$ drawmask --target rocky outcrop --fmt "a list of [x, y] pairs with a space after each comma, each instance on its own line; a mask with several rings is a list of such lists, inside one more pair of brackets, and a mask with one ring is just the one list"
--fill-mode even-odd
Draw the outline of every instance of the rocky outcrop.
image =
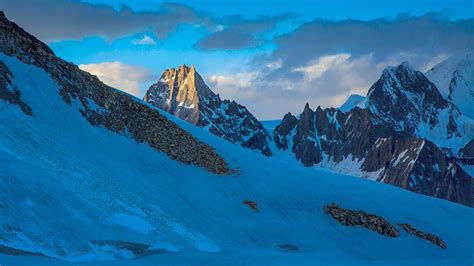
[[12, 88], [11, 82], [12, 74], [4, 63], [4, 62], [0, 61], [0, 98], [12, 104], [19, 106], [22, 111], [27, 115], [32, 116], [32, 111], [31, 107], [22, 100], [20, 91], [16, 88]]
[[330, 215], [338, 222], [343, 225], [348, 226], [361, 226], [366, 228], [379, 234], [390, 237], [396, 237], [399, 235], [399, 231], [392, 225], [382, 217], [367, 213], [363, 211], [354, 211], [347, 209], [342, 208], [335, 204], [330, 204], [324, 208], [324, 212]]
[[[342, 208], [333, 203], [324, 207], [324, 213], [332, 216], [339, 223], [346, 226], [361, 226], [382, 235], [394, 238], [399, 236], [400, 234], [397, 228], [382, 217], [359, 210], [356, 211]], [[429, 241], [443, 249], [447, 248], [446, 243], [436, 235], [418, 230], [406, 222], [401, 224], [399, 224], [405, 231], [419, 238]]]
[[205, 83], [201, 76], [197, 72], [194, 66], [190, 67], [183, 65], [176, 69], [172, 68], [165, 71], [157, 83], [153, 84], [146, 93], [144, 100], [151, 104], [180, 118], [200, 127], [206, 128], [210, 132], [229, 141], [240, 145], [243, 147], [258, 151], [265, 155], [269, 156], [272, 154], [269, 147], [270, 136], [259, 121], [243, 106], [233, 101], [225, 100], [221, 100], [219, 96], [213, 93]]
[[257, 202], [247, 199], [246, 199], [242, 202], [246, 205], [252, 210], [258, 213], [259, 211], [260, 213], [260, 208], [259, 210]]
[[422, 239], [427, 240], [438, 246], [443, 249], [446, 249], [447, 247], [446, 243], [440, 238], [433, 234], [420, 231], [415, 228], [409, 224], [400, 224], [401, 227], [407, 232], [417, 237]]
[[44, 44], [7, 19], [4, 14], [0, 11], [0, 51], [6, 55], [13, 56], [28, 64], [32, 64], [45, 70], [61, 87], [60, 94], [66, 103], [78, 105], [82, 114], [90, 124], [103, 127], [114, 132], [131, 137], [139, 142], [145, 142], [153, 148], [166, 154], [172, 158], [183, 163], [196, 165], [217, 174], [224, 174], [228, 172], [229, 168], [224, 159], [217, 154], [212, 147], [201, 142], [159, 113], [159, 111], [149, 107], [146, 103], [138, 101], [129, 95], [114, 89], [100, 82], [97, 77], [81, 70], [76, 66], [60, 59]]

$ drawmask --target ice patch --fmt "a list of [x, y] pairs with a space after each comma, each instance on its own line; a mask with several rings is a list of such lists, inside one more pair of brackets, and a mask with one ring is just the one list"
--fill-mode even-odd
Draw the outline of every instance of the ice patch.
[[155, 227], [143, 219], [139, 217], [123, 213], [120, 213], [107, 220], [108, 223], [125, 227], [132, 230], [140, 233], [147, 234], [156, 229], [155, 228]]

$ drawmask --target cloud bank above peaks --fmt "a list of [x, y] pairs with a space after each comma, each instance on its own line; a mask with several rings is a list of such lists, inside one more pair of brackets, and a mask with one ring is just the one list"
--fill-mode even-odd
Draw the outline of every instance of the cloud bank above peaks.
[[[406, 61], [423, 72], [451, 55], [474, 47], [474, 19], [451, 20], [446, 14], [432, 13], [421, 16], [400, 15], [394, 18], [383, 18], [369, 21], [351, 20], [334, 20], [316, 19], [303, 25], [291, 32], [275, 38], [276, 49], [270, 52], [257, 55], [250, 61], [247, 72], [258, 71], [254, 79], [247, 82], [252, 86], [233, 87], [232, 95], [238, 96], [236, 100], [250, 106], [257, 116], [262, 119], [273, 119], [278, 118], [288, 111], [295, 113], [301, 112], [305, 103], [309, 102], [314, 109], [318, 104], [324, 107], [337, 107], [351, 94], [355, 93], [365, 95], [370, 86], [377, 80], [385, 67]], [[216, 82], [215, 86], [221, 91], [229, 91], [228, 84]], [[250, 99], [244, 95], [253, 95]]]
[[99, 36], [109, 39], [113, 39], [137, 32], [148, 31], [154, 31], [158, 37], [163, 37], [175, 30], [178, 25], [184, 23], [204, 25], [211, 27], [213, 23], [209, 17], [181, 4], [163, 3], [157, 11], [136, 12], [123, 5], [119, 11], [108, 5], [94, 5], [78, 1], [66, 0], [42, 0], [40, 4], [35, 0], [1, 0], [0, 5], [0, 10], [4, 10], [8, 17], [34, 35], [45, 42], [49, 42], [61, 40], [74, 40], [81, 39], [87, 36]]

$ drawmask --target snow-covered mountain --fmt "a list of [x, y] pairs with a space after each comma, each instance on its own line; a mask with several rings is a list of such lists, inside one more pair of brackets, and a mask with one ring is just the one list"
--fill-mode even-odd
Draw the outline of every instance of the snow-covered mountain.
[[465, 52], [457, 54], [441, 62], [430, 70], [426, 72], [426, 76], [435, 84], [445, 98], [453, 102], [458, 107], [462, 114], [474, 120], [474, 107], [472, 103], [474, 103], [474, 50], [470, 50]]
[[345, 112], [349, 111], [356, 107], [364, 108], [365, 106], [365, 97], [361, 95], [353, 94], [354, 95], [350, 95], [346, 101], [337, 109]]
[[269, 147], [270, 136], [259, 121], [243, 106], [233, 101], [225, 100], [221, 100], [219, 96], [213, 93], [205, 83], [201, 76], [197, 72], [194, 66], [190, 67], [183, 65], [176, 69], [173, 68], [165, 70], [159, 81], [151, 86], [146, 93], [144, 100], [149, 103], [197, 126], [205, 128], [210, 132], [229, 141], [250, 149], [258, 151], [265, 155], [269, 156], [272, 154]]
[[429, 81], [424, 74], [414, 69], [406, 62], [397, 67], [389, 67], [384, 70], [381, 77], [369, 90], [367, 97], [367, 106], [373, 116], [373, 123], [386, 125], [397, 131], [427, 139], [444, 148], [449, 148], [456, 152], [467, 144], [474, 134], [474, 121], [462, 116], [457, 107], [452, 103], [444, 99], [434, 84]]
[[243, 263], [254, 265], [275, 264], [312, 264], [316, 262], [352, 265], [357, 264], [418, 264], [423, 263], [447, 265], [472, 263], [472, 209], [445, 201], [423, 196], [393, 187], [318, 169], [305, 168], [291, 163], [279, 162], [233, 144], [129, 95], [104, 85], [95, 77], [56, 57], [48, 47], [10, 21], [0, 11], [0, 193], [0, 264], [5, 265], [68, 265], [73, 262], [95, 265], [219, 264], [232, 265]]
[[[472, 162], [452, 157], [452, 155], [465, 154], [471, 152], [467, 148], [474, 135], [473, 131], [474, 125], [473, 121], [461, 115], [454, 104], [443, 98], [435, 86], [422, 73], [411, 68], [407, 62], [395, 67], [389, 67], [384, 70], [379, 80], [370, 88], [366, 99], [350, 100], [344, 110], [331, 108], [323, 109], [318, 107], [314, 112], [307, 103], [299, 118], [287, 113], [281, 123], [273, 132], [273, 137], [276, 148], [282, 153], [290, 153], [305, 166], [319, 166], [343, 173], [355, 175], [390, 184], [419, 193], [441, 198], [471, 206], [474, 204], [472, 191], [473, 183], [470, 169]], [[283, 157], [275, 152], [275, 157]]]

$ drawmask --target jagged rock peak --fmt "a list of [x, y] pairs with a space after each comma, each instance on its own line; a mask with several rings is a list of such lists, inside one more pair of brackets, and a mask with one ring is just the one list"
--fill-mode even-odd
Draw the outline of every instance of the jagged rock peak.
[[302, 116], [306, 114], [312, 113], [314, 112], [311, 108], [308, 102], [305, 104], [305, 106], [301, 115]]
[[189, 67], [183, 64], [176, 69], [171, 68], [164, 71], [159, 81], [152, 85], [146, 93], [144, 100], [186, 121], [198, 126], [207, 128], [210, 132], [227, 140], [233, 143], [237, 143], [244, 147], [259, 151], [268, 156], [272, 154], [268, 144], [270, 137], [268, 133], [257, 119], [243, 106], [233, 101], [226, 100], [222, 101], [206, 84], [201, 76], [199, 75], [194, 66]]
[[[433, 86], [429, 80], [425, 77], [423, 73], [414, 69], [409, 63], [405, 61], [401, 64], [395, 67], [391, 66], [384, 69], [381, 79], [390, 82], [394, 82], [394, 89], [400, 89], [417, 90], [422, 89], [431, 90]], [[418, 86], [424, 83], [431, 85], [429, 86]]]

